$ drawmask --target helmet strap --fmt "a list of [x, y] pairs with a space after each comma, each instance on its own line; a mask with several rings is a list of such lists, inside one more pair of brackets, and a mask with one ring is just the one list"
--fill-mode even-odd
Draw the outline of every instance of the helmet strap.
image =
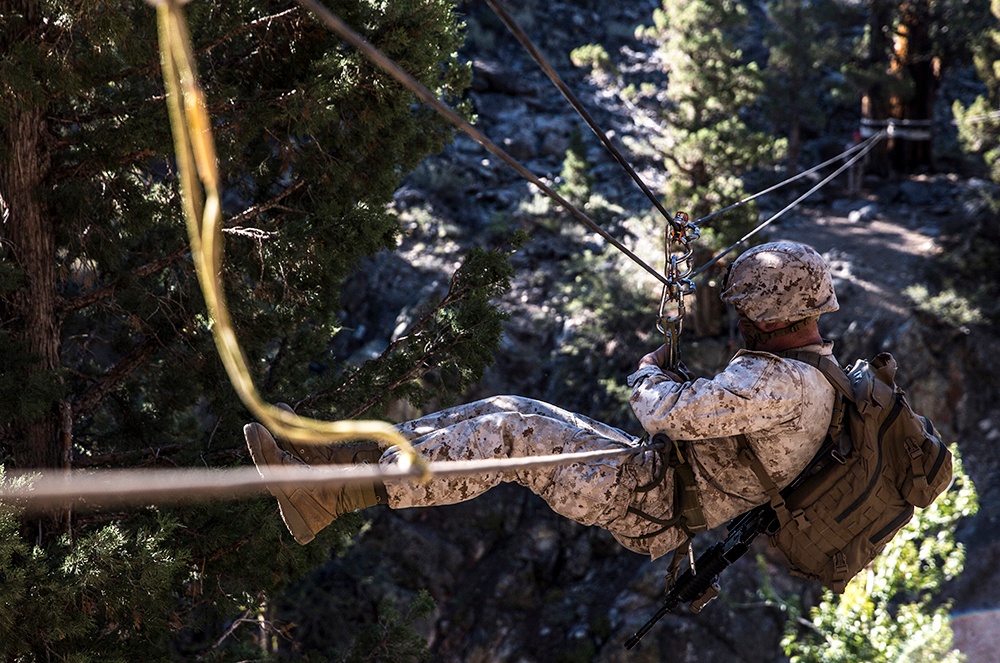
[[797, 332], [819, 319], [818, 316], [809, 317], [790, 324], [790, 325], [769, 331], [764, 331], [760, 329], [748, 318], [741, 316], [739, 327], [749, 350], [757, 350], [765, 343], [770, 340], [792, 334]]

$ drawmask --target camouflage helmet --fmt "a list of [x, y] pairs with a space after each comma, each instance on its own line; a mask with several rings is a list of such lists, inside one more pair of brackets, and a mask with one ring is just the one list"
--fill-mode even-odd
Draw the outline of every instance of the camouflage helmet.
[[731, 266], [721, 297], [723, 301], [732, 304], [740, 314], [755, 322], [793, 322], [835, 311], [839, 308], [829, 268], [823, 258], [811, 247], [794, 242], [782, 241], [757, 246], [742, 254]]

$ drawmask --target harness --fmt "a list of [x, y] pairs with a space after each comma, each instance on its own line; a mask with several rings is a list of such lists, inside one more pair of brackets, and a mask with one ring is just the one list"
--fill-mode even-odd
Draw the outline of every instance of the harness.
[[[664, 481], [668, 468], [672, 469], [674, 478], [673, 513], [669, 518], [658, 517], [634, 506], [629, 506], [627, 512], [661, 526], [636, 538], [648, 539], [659, 535], [671, 528], [677, 528], [684, 532], [686, 539], [674, 552], [666, 577], [668, 590], [674, 587], [682, 559], [687, 555], [691, 572], [695, 570], [695, 559], [691, 542], [696, 534], [708, 529], [697, 487], [693, 468], [688, 459], [688, 442], [684, 440], [673, 440], [661, 433], [652, 436], [651, 443], [661, 445], [656, 451], [660, 459], [659, 470], [650, 482], [636, 488], [635, 493], [649, 492]], [[714, 595], [701, 604], [707, 603]]]
[[[682, 557], [687, 556], [693, 570], [694, 556], [691, 543], [695, 535], [708, 529], [689, 452], [691, 441], [674, 440], [661, 433], [651, 436], [651, 443], [661, 445], [657, 452], [661, 461], [658, 471], [650, 482], [635, 489], [636, 494], [648, 492], [663, 482], [668, 467], [673, 470], [674, 487], [673, 494], [673, 513], [668, 517], [658, 517], [634, 506], [629, 506], [627, 512], [661, 526], [638, 537], [644, 539], [655, 537], [672, 528], [678, 528], [687, 538], [675, 551], [667, 575], [668, 589], [674, 585]], [[786, 510], [778, 487], [769, 475], [744, 434], [735, 435], [737, 458], [742, 465], [750, 468], [757, 477], [769, 498], [770, 505], [782, 527], [790, 520], [797, 515]], [[843, 431], [844, 406], [840, 399], [835, 399], [827, 434], [821, 447], [813, 459], [800, 474], [796, 482], [816, 473], [831, 458], [841, 461], [849, 450], [843, 448]], [[818, 368], [822, 360], [832, 361], [815, 353], [791, 350], [771, 353], [783, 358], [798, 360]], [[845, 385], [837, 383], [835, 388], [842, 389]]]
[[707, 529], [707, 524], [698, 493], [693, 468], [687, 458], [686, 452], [689, 442], [682, 440], [672, 440], [661, 432], [651, 437], [652, 443], [662, 445], [657, 451], [660, 458], [659, 471], [650, 482], [636, 488], [635, 493], [646, 493], [658, 486], [665, 479], [667, 468], [674, 469], [674, 513], [668, 518], [654, 516], [645, 511], [634, 506], [629, 506], [628, 512], [661, 526], [659, 528], [639, 536], [640, 539], [648, 539], [659, 535], [671, 528], [677, 527], [687, 535], [689, 541], [694, 535]]

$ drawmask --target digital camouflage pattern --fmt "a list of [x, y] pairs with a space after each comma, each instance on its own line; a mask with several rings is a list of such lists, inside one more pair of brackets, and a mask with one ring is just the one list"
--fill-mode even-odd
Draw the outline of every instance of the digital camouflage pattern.
[[[640, 444], [639, 438], [616, 428], [543, 402], [519, 396], [497, 396], [454, 407], [396, 426], [419, 454], [430, 461], [498, 459], [634, 447]], [[650, 482], [661, 461], [656, 451], [644, 451], [630, 457], [616, 457], [564, 465], [485, 474], [472, 477], [436, 477], [423, 484], [405, 480], [386, 480], [386, 488], [391, 508], [452, 504], [473, 498], [503, 482], [515, 482], [527, 487], [544, 499], [555, 512], [586, 525], [597, 525], [610, 531], [620, 540], [652, 529], [651, 524], [626, 512], [633, 501], [636, 486]], [[381, 460], [382, 465], [396, 463], [397, 449], [389, 449]]]
[[[705, 518], [709, 528], [722, 524], [757, 505], [767, 502], [768, 497], [755, 474], [738, 460], [736, 435], [743, 434], [779, 487], [787, 485], [802, 471], [819, 449], [828, 430], [835, 392], [821, 372], [805, 363], [781, 358], [769, 353], [744, 351], [737, 354], [724, 371], [711, 379], [677, 382], [655, 366], [643, 368], [628, 378], [633, 390], [630, 401], [634, 412], [645, 430], [652, 434], [662, 433], [673, 439], [688, 440], [688, 459], [693, 469]], [[832, 343], [805, 346], [801, 349], [832, 356]], [[658, 547], [650, 552], [655, 555], [667, 552]]]
[[[777, 483], [784, 486], [801, 471], [817, 451], [826, 432], [834, 397], [833, 388], [818, 370], [803, 363], [760, 352], [740, 352], [723, 372], [713, 378], [677, 383], [657, 367], [644, 367], [629, 377], [632, 408], [645, 431], [695, 442], [688, 446], [708, 527], [715, 527], [768, 499], [756, 476], [737, 460], [735, 434], [744, 433]], [[630, 506], [664, 519], [673, 516], [673, 470], [666, 469], [662, 480], [652, 491], [636, 493], [634, 488], [648, 484], [660, 473], [662, 460], [656, 451], [647, 451], [631, 456], [472, 477], [435, 478], [424, 484], [401, 480], [386, 483], [391, 508], [450, 504], [470, 499], [503, 482], [518, 482], [542, 497], [556, 512], [584, 524], [604, 527], [629, 549], [656, 557], [671, 551], [687, 538], [677, 527], [647, 538], [661, 526], [628, 511]], [[499, 396], [459, 406], [396, 426], [421, 455], [432, 461], [488, 459], [542, 455], [637, 446], [638, 438], [618, 429], [546, 403], [517, 396]], [[397, 452], [390, 448], [379, 462], [386, 464], [396, 463]], [[802, 348], [832, 355], [831, 344]]]
[[816, 251], [803, 244], [788, 242], [774, 242], [754, 247], [743, 254], [733, 263], [721, 296], [723, 301], [731, 304], [743, 315], [756, 322], [793, 322], [840, 309], [828, 265]]

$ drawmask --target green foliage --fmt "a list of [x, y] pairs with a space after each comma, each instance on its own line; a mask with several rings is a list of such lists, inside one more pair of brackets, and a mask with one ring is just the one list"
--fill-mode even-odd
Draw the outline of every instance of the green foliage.
[[[333, 416], [377, 416], [392, 400], [403, 399], [418, 407], [433, 399], [442, 400], [463, 390], [482, 375], [493, 360], [493, 352], [503, 332], [502, 325], [507, 316], [490, 301], [508, 290], [513, 270], [508, 260], [512, 250], [489, 250], [474, 248], [467, 253], [462, 264], [452, 277], [448, 291], [442, 299], [423, 311], [415, 322], [375, 360], [358, 367], [347, 367], [336, 388], [314, 394], [303, 400], [308, 406], [332, 409]], [[525, 239], [522, 235], [512, 238], [515, 246]]]
[[[54, 335], [63, 364], [55, 371], [36, 371], [24, 349], [31, 304], [18, 294], [25, 273], [19, 260], [32, 253], [6, 240], [13, 218], [0, 227], [0, 458], [16, 458], [32, 420], [58, 412], [52, 402], [70, 403], [73, 465], [99, 468], [122, 464], [223, 467], [248, 462], [240, 430], [248, 417], [221, 369], [189, 259], [158, 63], [155, 13], [145, 2], [80, 3], [52, 0], [34, 17], [0, 11], [0, 173], [21, 146], [8, 123], [16, 113], [39, 107], [49, 136], [37, 157], [47, 168], [41, 210], [53, 243], [39, 259], [56, 266], [58, 312], [45, 325]], [[225, 223], [251, 231], [226, 235], [225, 284], [237, 330], [262, 394], [271, 401], [313, 395], [313, 407], [336, 414], [377, 410], [388, 398], [441, 399], [480, 375], [491, 360], [503, 317], [490, 299], [507, 288], [509, 251], [474, 253], [456, 273], [449, 294], [393, 352], [359, 371], [365, 378], [345, 387], [357, 369], [329, 354], [330, 340], [339, 329], [340, 287], [364, 257], [395, 246], [399, 222], [388, 207], [405, 174], [452, 138], [451, 126], [296, 6], [249, 0], [185, 5], [223, 172]], [[1, 647], [12, 656], [113, 660], [243, 657], [253, 638], [236, 618], [256, 616], [290, 582], [346, 544], [360, 522], [341, 518], [310, 546], [298, 546], [286, 533], [271, 498], [153, 510], [87, 515], [74, 520], [69, 539], [44, 530], [40, 547], [21, 538], [19, 517], [3, 512]], [[463, 31], [451, 0], [343, 1], [334, 6], [336, 13], [436, 94], [469, 116], [462, 95], [470, 80], [469, 67], [457, 59]], [[320, 360], [334, 367], [321, 375], [312, 368]]]
[[[924, 300], [933, 307], [932, 313], [951, 323], [977, 322], [984, 318], [992, 323], [1000, 319], [999, 289], [995, 277], [995, 265], [1000, 255], [1000, 236], [996, 222], [998, 207], [995, 195], [981, 186], [979, 192], [972, 192], [965, 204], [966, 223], [952, 241], [944, 255], [945, 269], [930, 275], [936, 294]], [[979, 21], [977, 28], [982, 31], [970, 39], [977, 71], [987, 91], [967, 106], [956, 100], [952, 107], [958, 128], [960, 141], [965, 151], [980, 160], [993, 183], [1000, 183], [1000, 116], [996, 110], [1000, 104], [1000, 12], [1000, 0], [991, 2], [992, 21]]]
[[433, 657], [427, 647], [426, 641], [413, 627], [413, 622], [430, 615], [435, 607], [434, 601], [426, 591], [421, 590], [410, 602], [404, 612], [400, 612], [390, 599], [380, 603], [378, 621], [359, 635], [354, 645], [344, 658], [345, 663], [378, 662], [389, 663], [408, 661], [432, 661]]
[[570, 137], [570, 143], [564, 159], [560, 175], [560, 181], [555, 191], [572, 204], [578, 207], [584, 207], [592, 196], [593, 177], [590, 173], [591, 166], [586, 159], [586, 150], [579, 127], [575, 127]]
[[42, 416], [63, 393], [58, 375], [51, 371], [43, 371], [33, 367], [33, 358], [23, 342], [15, 338], [8, 331], [0, 330], [0, 357], [4, 357], [4, 365], [0, 372], [0, 421], [8, 422], [17, 421], [33, 421]]
[[[768, 4], [768, 23], [765, 41], [769, 54], [766, 68], [762, 72], [765, 88], [761, 101], [771, 122], [788, 137], [790, 171], [797, 172], [803, 133], [819, 133], [825, 128], [835, 99], [845, 96], [845, 81], [836, 69], [843, 62], [842, 34], [849, 31], [849, 24], [841, 14], [845, 11], [843, 3], [827, 1], [804, 4], [796, 0], [772, 0]], [[850, 104], [856, 103], [852, 95]]]
[[[654, 146], [663, 154], [668, 177], [666, 196], [672, 206], [686, 211], [695, 219], [733, 203], [745, 196], [740, 177], [751, 169], [778, 157], [784, 144], [749, 126], [746, 117], [764, 89], [761, 73], [756, 63], [744, 61], [742, 52], [734, 46], [734, 37], [746, 23], [746, 11], [741, 4], [728, 1], [686, 0], [682, 2], [666, 2], [654, 15], [654, 26], [642, 29], [641, 34], [659, 44], [669, 78], [666, 93], [669, 103], [664, 112], [664, 127]], [[755, 207], [751, 202], [712, 220], [705, 242], [721, 245], [736, 240], [757, 221]]]
[[[46, 547], [33, 546], [21, 538], [19, 511], [7, 506], [0, 506], [0, 655], [7, 660], [33, 660], [57, 658], [63, 660], [90, 661], [167, 660], [174, 602], [190, 561], [185, 550], [177, 548], [172, 539], [178, 528], [177, 521], [151, 512], [126, 524], [114, 522], [95, 528], [73, 541], [65, 537]], [[0, 465], [0, 483], [24, 485], [28, 482], [6, 480]]]
[[[964, 149], [968, 152], [978, 156], [982, 159], [992, 180], [1000, 183], [1000, 119], [996, 112], [996, 101], [986, 96], [980, 96], [965, 108], [958, 100], [954, 103], [952, 108], [959, 130], [959, 137]], [[1000, 99], [999, 95], [993, 99]]]
[[952, 107], [959, 131], [959, 138], [965, 150], [982, 158], [993, 182], [1000, 182], [1000, 118], [996, 112], [1000, 99], [1000, 17], [1000, 0], [991, 0], [992, 21], [979, 21], [970, 31], [975, 36], [968, 41], [972, 46], [974, 63], [980, 80], [986, 87], [986, 93], [977, 97], [968, 107], [956, 100]]
[[652, 303], [616, 264], [617, 255], [600, 255], [586, 250], [566, 266], [566, 275], [559, 302], [561, 313], [567, 320], [550, 383], [560, 385], [560, 391], [548, 398], [576, 411], [591, 413], [601, 420], [617, 426], [630, 427], [635, 423], [628, 402], [630, 391], [624, 384], [624, 377], [634, 370], [635, 354], [635, 331], [647, 326], [652, 315]]
[[587, 44], [571, 50], [570, 59], [574, 66], [579, 67], [589, 67], [593, 75], [609, 76], [617, 73], [616, 68], [611, 58], [604, 47], [598, 44]]
[[918, 309], [954, 327], [959, 327], [983, 321], [983, 316], [980, 310], [970, 302], [968, 298], [949, 288], [932, 295], [926, 285], [912, 285], [904, 289], [904, 294], [912, 300]]
[[975, 490], [953, 447], [955, 484], [932, 505], [918, 512], [908, 525], [891, 541], [869, 569], [850, 582], [844, 594], [838, 597], [827, 590], [821, 603], [811, 609], [806, 620], [793, 603], [788, 605], [790, 614], [783, 646], [792, 663], [894, 663], [898, 661], [957, 663], [965, 658], [952, 648], [952, 635], [949, 623], [949, 605], [940, 603], [939, 595], [944, 584], [958, 575], [964, 567], [964, 547], [954, 539], [959, 520], [974, 515], [978, 507]]

